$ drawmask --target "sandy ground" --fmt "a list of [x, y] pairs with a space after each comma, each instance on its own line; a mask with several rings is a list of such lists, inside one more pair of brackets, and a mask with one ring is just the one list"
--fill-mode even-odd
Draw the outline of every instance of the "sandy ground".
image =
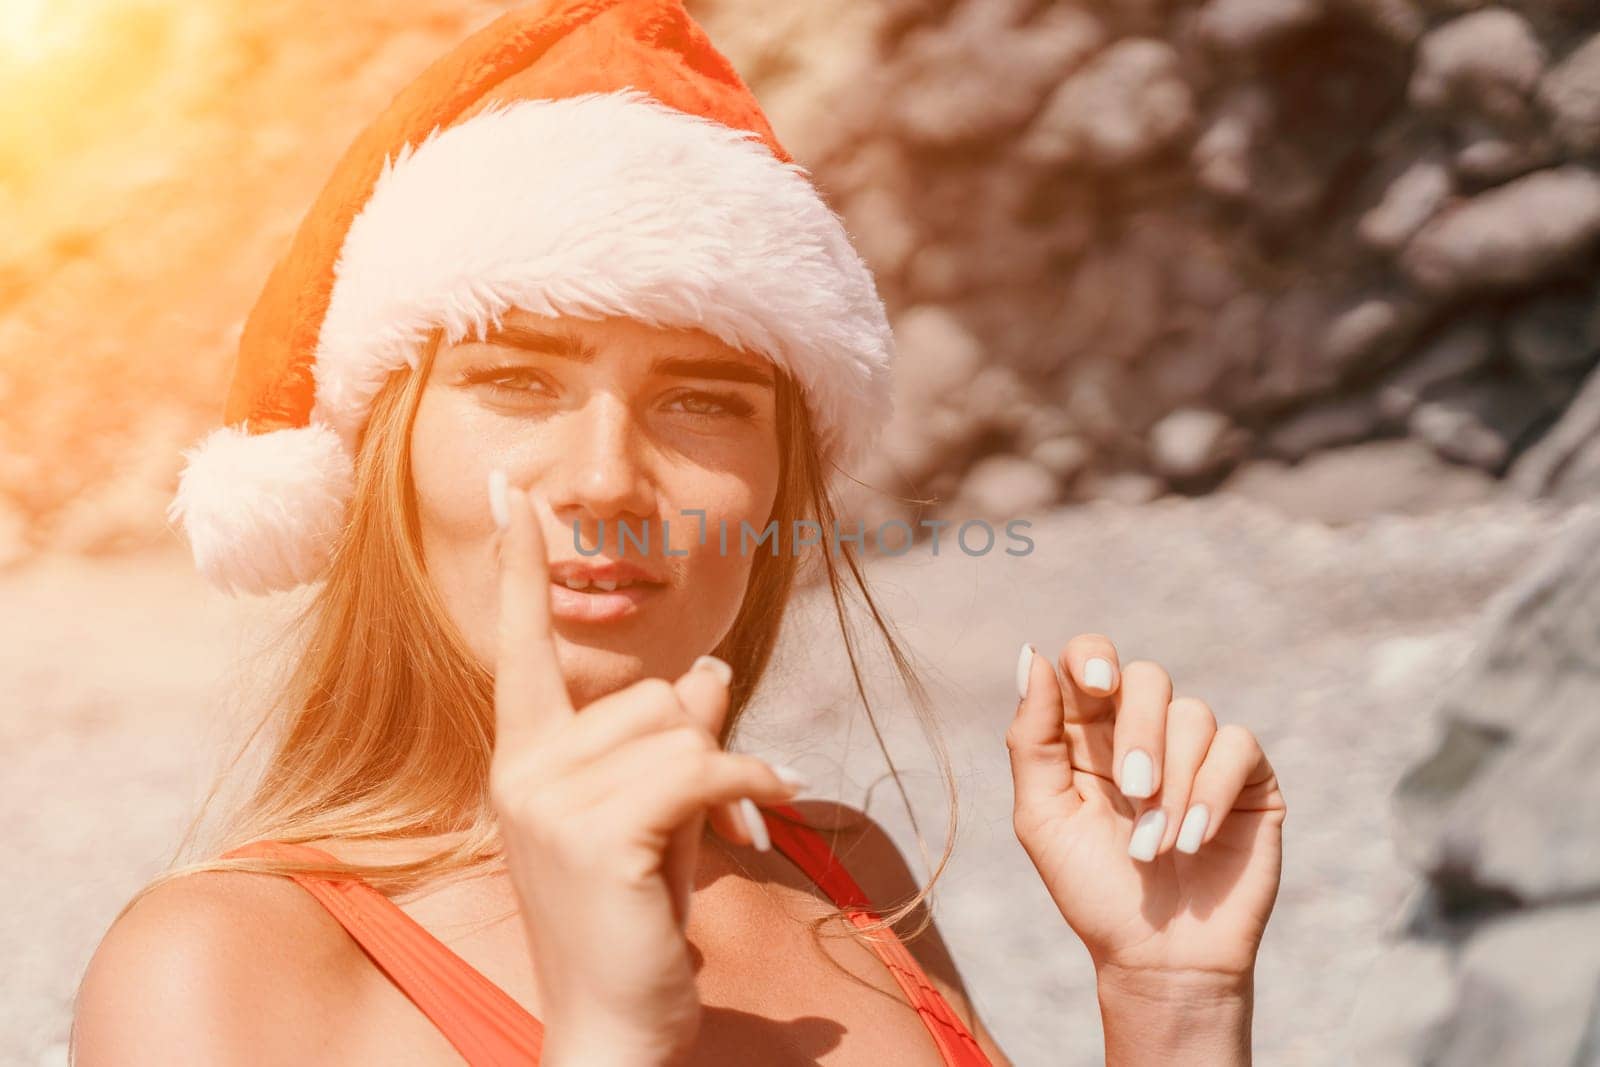
[[[1470, 655], [1480, 610], [1577, 511], [1505, 500], [1418, 516], [1386, 515], [1336, 528], [1292, 518], [1234, 495], [1135, 505], [1101, 503], [1036, 519], [1029, 557], [916, 552], [872, 567], [883, 605], [928, 664], [958, 774], [963, 814], [954, 859], [937, 892], [936, 913], [988, 1025], [1018, 1065], [1088, 1065], [1103, 1062], [1092, 974], [1085, 953], [1054, 909], [1010, 829], [1010, 779], [1002, 735], [1014, 708], [1013, 667], [1022, 640], [1053, 652], [1072, 634], [1093, 629], [1113, 636], [1124, 659], [1152, 657], [1171, 671], [1178, 691], [1206, 698], [1222, 720], [1245, 723], [1262, 739], [1289, 801], [1284, 881], [1259, 962], [1254, 1046], [1260, 1064], [1341, 1064], [1340, 1031], [1413, 883], [1390, 844], [1388, 792], [1406, 764], [1430, 748], [1432, 693]], [[5, 656], [0, 669], [0, 737], [10, 758], [0, 789], [10, 859], [0, 874], [0, 955], [7, 960], [0, 1000], [0, 1063], [62, 1065], [74, 986], [102, 931], [130, 892], [163, 866], [234, 730], [238, 663], [292, 598], [232, 601], [204, 588], [179, 548], [115, 560], [47, 559], [0, 580]], [[839, 655], [808, 601], [797, 614], [769, 693], [748, 719], [739, 746], [799, 765], [825, 790], [860, 805], [884, 766], [862, 714], [851, 704]], [[941, 789], [932, 755], [895, 691], [884, 687], [877, 712], [935, 855], [943, 844]], [[919, 851], [891, 783], [880, 782], [868, 804], [920, 867]]]

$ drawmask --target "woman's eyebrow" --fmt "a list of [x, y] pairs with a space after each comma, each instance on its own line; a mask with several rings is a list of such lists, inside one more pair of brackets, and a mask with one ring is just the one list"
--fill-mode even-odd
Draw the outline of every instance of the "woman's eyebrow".
[[770, 388], [774, 388], [774, 378], [771, 372], [759, 365], [712, 357], [667, 357], [658, 360], [652, 365], [651, 372], [658, 375], [748, 382]]
[[526, 326], [511, 324], [492, 328], [486, 332], [482, 343], [496, 345], [572, 359], [581, 362], [589, 362], [596, 358], [597, 351], [576, 334], [569, 331], [549, 332]]

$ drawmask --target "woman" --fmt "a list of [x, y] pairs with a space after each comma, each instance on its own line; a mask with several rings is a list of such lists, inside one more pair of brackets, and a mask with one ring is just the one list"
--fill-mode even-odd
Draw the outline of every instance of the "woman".
[[[780, 147], [745, 86], [675, 0], [572, 0], [513, 11], [472, 37], [409, 85], [342, 159], [246, 323], [224, 425], [190, 453], [174, 504], [203, 575], [222, 589], [264, 592], [321, 580], [303, 615], [304, 640], [276, 708], [264, 772], [211, 860], [166, 872], [123, 910], [90, 963], [78, 1000], [73, 1052], [79, 1064], [202, 1063], [1007, 1063], [973, 1010], [907, 867], [881, 827], [845, 805], [798, 799], [796, 775], [726, 747], [765, 670], [801, 558], [819, 568], [844, 621], [846, 587], [860, 594], [916, 699], [916, 677], [872, 601], [848, 542], [800, 552], [796, 520], [834, 527], [829, 468], [850, 469], [887, 413], [889, 335], [880, 300], [838, 219]], [[1248, 1062], [1254, 956], [1277, 892], [1284, 802], [1261, 748], [1146, 660], [1122, 664], [1108, 637], [1080, 634], [1052, 661], [1023, 646], [1010, 748], [1017, 838], [1096, 964], [1108, 1062]]]

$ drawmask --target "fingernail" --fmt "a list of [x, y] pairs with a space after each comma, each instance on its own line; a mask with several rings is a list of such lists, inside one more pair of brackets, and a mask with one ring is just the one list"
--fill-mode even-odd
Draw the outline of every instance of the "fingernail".
[[507, 495], [507, 475], [502, 468], [497, 467], [490, 470], [488, 477], [488, 493], [491, 512], [495, 523], [499, 530], [503, 531], [508, 528], [510, 517]]
[[1109, 690], [1112, 685], [1112, 668], [1110, 662], [1104, 658], [1097, 657], [1089, 659], [1085, 664], [1084, 671], [1085, 687], [1104, 690]]
[[1175, 845], [1177, 850], [1191, 854], [1195, 853], [1200, 846], [1208, 825], [1209, 812], [1206, 804], [1198, 803], [1191, 806], [1184, 817]]
[[1016, 669], [1016, 681], [1019, 698], [1026, 699], [1028, 690], [1032, 663], [1034, 655], [1034, 650], [1031, 644], [1024, 643], [1020, 651]]
[[1136, 824], [1130, 840], [1129, 855], [1136, 860], [1147, 862], [1153, 859], [1165, 831], [1166, 817], [1164, 809], [1156, 808], [1145, 813]]
[[1122, 765], [1121, 790], [1125, 796], [1137, 798], [1148, 797], [1153, 791], [1153, 764], [1150, 756], [1143, 749], [1133, 749], [1126, 754]]
[[738, 806], [752, 840], [753, 846], [759, 851], [768, 851], [771, 847], [769, 835], [764, 821], [756, 805], [749, 797], [739, 799]]
[[794, 768], [784, 764], [771, 764], [774, 773], [786, 783], [794, 787], [797, 792], [809, 790], [811, 786], [809, 779], [803, 774]]
[[730, 684], [733, 676], [733, 671], [731, 665], [713, 655], [701, 655], [692, 664], [692, 669], [706, 669], [716, 674], [725, 685]]

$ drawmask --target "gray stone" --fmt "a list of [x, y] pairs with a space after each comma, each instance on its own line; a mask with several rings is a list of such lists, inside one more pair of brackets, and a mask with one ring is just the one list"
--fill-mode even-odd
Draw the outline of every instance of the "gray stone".
[[1365, 1067], [1411, 1067], [1428, 1062], [1449, 1022], [1455, 995], [1455, 980], [1452, 970], [1453, 952], [1444, 944], [1402, 940], [1388, 947], [1371, 968], [1360, 989], [1335, 1062], [1358, 1063]]
[[1454, 295], [1475, 289], [1528, 285], [1566, 268], [1600, 238], [1600, 176], [1585, 167], [1570, 164], [1530, 174], [1450, 208], [1427, 223], [1408, 244], [1401, 257], [1402, 266], [1414, 281], [1438, 295]]
[[1196, 115], [1193, 95], [1182, 75], [1177, 54], [1165, 41], [1135, 37], [1113, 44], [1067, 81], [1052, 95], [1020, 145], [1021, 154], [1032, 162], [1049, 165], [1080, 163], [1104, 169], [1121, 168], [1144, 161], [1188, 133]]
[[1414, 357], [1394, 372], [1381, 386], [1378, 393], [1378, 406], [1382, 417], [1392, 423], [1404, 420], [1429, 390], [1446, 383], [1466, 378], [1486, 365], [1494, 353], [1494, 335], [1487, 322], [1475, 317], [1458, 320], [1421, 348]]
[[1263, 447], [1268, 454], [1293, 462], [1319, 450], [1368, 439], [1374, 434], [1379, 422], [1375, 399], [1368, 394], [1319, 403], [1280, 422], [1269, 431], [1263, 441]]
[[1590, 372], [1580, 390], [1554, 425], [1516, 460], [1506, 476], [1511, 489], [1526, 498], [1546, 496], [1574, 502], [1600, 498], [1600, 368]]
[[986, 363], [984, 346], [954, 313], [940, 305], [917, 305], [906, 310], [897, 317], [893, 326], [897, 352], [905, 357], [906, 372], [897, 377], [900, 398], [911, 404], [922, 405], [940, 402], [963, 389]]
[[1007, 455], [994, 455], [983, 458], [970, 469], [961, 482], [960, 499], [981, 516], [989, 518], [1010, 518], [1034, 513], [1053, 505], [1059, 497], [1059, 486], [1054, 474], [1035, 461]]
[[1109, 501], [1121, 504], [1138, 504], [1147, 503], [1162, 496], [1165, 491], [1165, 485], [1159, 478], [1137, 471], [1120, 471], [1102, 472], [1088, 471], [1075, 482], [1075, 495], [1084, 499]]
[[1190, 479], [1215, 474], [1236, 460], [1244, 452], [1245, 436], [1224, 413], [1194, 408], [1182, 408], [1168, 414], [1152, 427], [1149, 436], [1150, 457], [1157, 473], [1172, 479]]
[[1477, 380], [1447, 385], [1416, 406], [1407, 422], [1411, 432], [1434, 447], [1443, 457], [1498, 474], [1503, 472], [1523, 437], [1546, 412], [1546, 402], [1538, 389], [1529, 383]]
[[1463, 180], [1481, 185], [1498, 184], [1559, 161], [1555, 147], [1548, 138], [1533, 134], [1507, 136], [1496, 133], [1485, 133], [1470, 140], [1456, 152], [1454, 169]]
[[1358, 232], [1365, 244], [1382, 251], [1395, 251], [1414, 235], [1448, 200], [1454, 189], [1454, 182], [1449, 168], [1440, 159], [1424, 158], [1416, 161], [1389, 185], [1379, 203], [1364, 214], [1358, 224]]
[[1251, 459], [1239, 464], [1218, 490], [1264, 503], [1287, 515], [1330, 525], [1343, 525], [1389, 515], [1452, 512], [1490, 500], [1498, 490], [1498, 482], [1478, 470], [1442, 460], [1427, 445], [1409, 438], [1386, 438], [1327, 448], [1311, 454], [1293, 465], [1272, 458]]
[[1197, 28], [1203, 39], [1213, 47], [1225, 53], [1251, 53], [1315, 22], [1324, 15], [1324, 3], [1320, 0], [1275, 0], [1265, 3], [1260, 0], [1209, 0], [1197, 16]]
[[1061, 436], [1040, 441], [1031, 452], [1029, 458], [1063, 482], [1069, 481], [1083, 470], [1092, 455], [1090, 446], [1078, 436]]
[[1321, 360], [1335, 377], [1344, 377], [1354, 369], [1388, 361], [1410, 337], [1420, 320], [1420, 309], [1413, 303], [1394, 296], [1373, 296], [1358, 301], [1337, 314], [1324, 332], [1319, 352]]
[[1458, 967], [1459, 995], [1448, 1028], [1450, 1037], [1437, 1048], [1435, 1063], [1467, 1063], [1489, 1067], [1524, 1067], [1531, 1064], [1579, 1065], [1595, 1051], [1584, 1047], [1586, 1029], [1600, 999], [1600, 904], [1591, 903], [1536, 909], [1490, 920], [1476, 930], [1461, 951]]
[[1410, 46], [1421, 36], [1426, 27], [1426, 19], [1419, 7], [1410, 0], [1344, 0], [1339, 6], [1346, 10], [1355, 12], [1366, 23], [1386, 38], [1401, 46]]
[[1453, 19], [1422, 37], [1408, 94], [1414, 106], [1438, 110], [1454, 106], [1469, 107], [1499, 119], [1520, 120], [1524, 115], [1548, 59], [1544, 48], [1524, 17], [1504, 8], [1492, 7]]
[[897, 89], [890, 111], [895, 128], [911, 142], [938, 148], [989, 140], [1012, 132], [1029, 120], [1049, 92], [1099, 48], [1106, 34], [1098, 21], [1078, 7], [1057, 7], [1027, 26], [1013, 25], [1007, 3], [970, 3], [959, 5], [950, 24], [922, 29], [908, 38], [898, 54]]
[[1256, 187], [1254, 153], [1259, 140], [1269, 134], [1275, 111], [1272, 97], [1262, 86], [1253, 83], [1233, 88], [1225, 97], [1191, 150], [1191, 164], [1200, 187], [1215, 196], [1228, 199], [1242, 198]]
[[1577, 293], [1549, 293], [1536, 298], [1517, 310], [1507, 329], [1508, 350], [1513, 357], [1535, 380], [1556, 381], [1567, 379], [1593, 365], [1600, 350], [1600, 323], [1596, 319], [1597, 299], [1593, 292]]
[[[1489, 890], [1512, 894], [1523, 906], [1555, 902], [1600, 890], [1600, 776], [1593, 772], [1600, 758], [1600, 513], [1575, 525], [1530, 566], [1523, 578], [1488, 606], [1475, 654], [1444, 688], [1438, 706], [1441, 727], [1438, 748], [1403, 777], [1395, 792], [1397, 841], [1403, 857], [1454, 896]], [[1600, 938], [1590, 937], [1586, 949], [1593, 957]]]
[[1596, 34], [1575, 49], [1547, 72], [1539, 86], [1538, 99], [1550, 117], [1553, 131], [1572, 151], [1583, 153], [1600, 151], [1600, 34]]

